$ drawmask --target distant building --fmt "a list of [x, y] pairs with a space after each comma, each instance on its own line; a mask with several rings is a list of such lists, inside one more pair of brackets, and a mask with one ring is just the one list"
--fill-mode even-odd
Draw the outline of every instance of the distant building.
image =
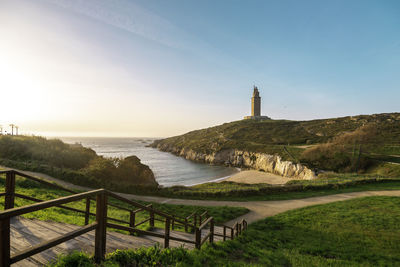
[[245, 116], [244, 119], [250, 119], [263, 120], [270, 119], [269, 117], [265, 116], [261, 116], [261, 98], [259, 95], [258, 87], [254, 86], [253, 95], [251, 99], [251, 116]]

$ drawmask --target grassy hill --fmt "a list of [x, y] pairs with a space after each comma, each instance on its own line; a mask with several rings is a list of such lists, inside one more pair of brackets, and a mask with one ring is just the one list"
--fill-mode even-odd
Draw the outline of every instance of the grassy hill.
[[[312, 167], [318, 167], [326, 169], [338, 170], [345, 169], [349, 163], [345, 162], [340, 166], [340, 164], [331, 162], [332, 168], [319, 164], [322, 159], [316, 159], [316, 153], [323, 153], [313, 148], [322, 144], [333, 144], [331, 148], [345, 146], [345, 151], [330, 151], [332, 155], [327, 155], [332, 157], [336, 154], [347, 155], [351, 153], [353, 158], [359, 155], [354, 151], [359, 150], [359, 146], [363, 145], [364, 149], [363, 153], [368, 152], [369, 158], [381, 160], [384, 155], [387, 160], [397, 161], [400, 154], [400, 113], [386, 113], [384, 114], [365, 115], [305, 121], [271, 120], [258, 121], [254, 120], [244, 120], [227, 123], [217, 126], [190, 132], [185, 134], [156, 141], [152, 146], [156, 147], [167, 146], [179, 149], [191, 149], [195, 151], [208, 154], [226, 149], [235, 149], [253, 152], [260, 152], [280, 155], [283, 159], [302, 162]], [[311, 154], [303, 153], [311, 148], [315, 150]]]
[[[117, 251], [108, 255], [103, 266], [400, 266], [400, 231], [398, 220], [400, 213], [400, 197], [367, 197], [298, 209], [290, 211], [268, 218], [259, 221], [250, 225], [247, 231], [233, 241], [220, 242], [205, 246], [198, 250], [189, 251], [182, 248], [168, 249], [152, 248], [127, 251]], [[79, 261], [84, 266], [96, 266], [88, 255], [76, 253], [62, 258], [51, 266], [76, 266]]]

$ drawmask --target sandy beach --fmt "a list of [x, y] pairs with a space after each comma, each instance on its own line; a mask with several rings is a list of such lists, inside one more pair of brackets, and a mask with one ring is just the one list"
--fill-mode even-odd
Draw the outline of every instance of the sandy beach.
[[226, 181], [230, 181], [240, 183], [255, 184], [259, 183], [276, 184], [284, 184], [289, 181], [292, 180], [296, 180], [294, 179], [293, 179], [270, 173], [253, 170], [244, 170], [224, 180], [218, 182]]

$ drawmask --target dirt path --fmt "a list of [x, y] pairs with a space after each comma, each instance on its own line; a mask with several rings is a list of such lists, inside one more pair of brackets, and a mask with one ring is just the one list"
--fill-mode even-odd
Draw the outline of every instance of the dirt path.
[[[400, 197], [400, 190], [389, 190], [385, 191], [370, 191], [358, 192], [344, 193], [324, 196], [290, 200], [268, 201], [251, 201], [247, 202], [235, 201], [224, 201], [179, 199], [151, 196], [145, 196], [129, 194], [119, 193], [118, 194], [126, 198], [134, 200], [140, 200], [149, 202], [164, 203], [182, 205], [211, 206], [221, 206], [244, 207], [250, 210], [250, 212], [232, 220], [226, 223], [226, 225], [231, 226], [236, 222], [244, 219], [249, 223], [287, 211], [295, 209], [319, 204], [323, 204], [362, 197], [373, 196], [396, 196]], [[44, 174], [32, 172], [20, 171], [27, 174], [41, 178], [48, 181], [56, 182], [63, 186], [73, 190], [90, 190], [90, 188], [79, 186], [66, 182]]]

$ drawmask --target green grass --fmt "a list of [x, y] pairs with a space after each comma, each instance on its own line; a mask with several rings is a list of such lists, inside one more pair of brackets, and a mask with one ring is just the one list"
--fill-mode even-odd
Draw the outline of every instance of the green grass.
[[262, 152], [270, 154], [279, 154], [285, 159], [292, 160], [288, 154], [283, 150], [283, 146], [289, 146], [289, 150], [295, 157], [299, 156], [303, 149], [296, 146], [303, 145], [325, 143], [334, 137], [344, 132], [351, 132], [364, 125], [373, 123], [379, 126], [380, 132], [385, 141], [382, 145], [380, 145], [376, 152], [386, 154], [396, 154], [400, 153], [399, 137], [400, 137], [400, 113], [384, 113], [386, 114], [362, 115], [358, 116], [305, 121], [273, 120], [255, 121], [257, 120], [243, 120], [226, 123], [213, 127], [192, 131], [182, 135], [172, 137], [157, 141], [152, 146], [160, 145], [160, 148], [167, 151], [171, 151], [184, 148], [207, 154], [225, 149], [235, 149], [254, 152]]
[[[181, 248], [163, 250], [157, 247], [132, 251], [117, 251], [108, 255], [104, 266], [212, 266], [400, 266], [400, 197], [367, 197], [362, 198], [309, 207], [286, 212], [254, 223], [237, 239], [206, 246], [199, 250], [188, 251]], [[89, 256], [75, 253], [71, 256], [62, 257], [54, 266], [68, 266], [63, 263], [73, 259], [87, 262], [87, 266], [94, 266]]]
[[351, 174], [326, 174], [321, 178], [314, 180], [294, 180], [283, 186], [274, 186], [266, 184], [245, 184], [232, 182], [210, 183], [203, 184], [190, 187], [177, 187], [165, 188], [158, 192], [157, 194], [162, 196], [180, 198], [209, 200], [226, 201], [224, 200], [241, 201], [282, 200], [303, 198], [328, 195], [351, 192], [383, 190], [400, 190], [400, 178], [393, 178], [379, 177], [367, 174], [363, 175]]
[[[240, 216], [248, 212], [248, 209], [237, 207], [204, 207], [177, 205], [163, 204], [153, 203], [153, 207], [159, 210], [181, 217], [185, 217], [197, 210], [202, 212], [207, 210], [210, 216], [214, 217], [216, 223], [220, 224]], [[70, 195], [70, 193], [44, 186], [36, 182], [17, 176], [16, 181], [16, 193], [17, 193], [43, 200], [55, 199], [64, 196]], [[23, 216], [27, 218], [36, 218], [42, 220], [46, 220], [79, 225], [84, 225], [84, 214], [55, 207], [30, 213]], [[109, 207], [108, 212], [108, 216], [129, 222], [129, 212], [119, 209], [113, 207]], [[85, 211], [86, 201], [77, 201], [72, 203], [66, 204], [67, 206]], [[18, 207], [34, 203], [34, 202], [22, 199], [17, 197], [15, 200], [15, 207]], [[136, 214], [136, 222], [139, 222], [149, 217], [148, 212], [140, 212]], [[135, 209], [124, 203], [109, 198], [110, 203], [129, 208]], [[0, 192], [4, 192], [4, 174], [0, 180]], [[91, 200], [91, 212], [95, 213], [95, 202]], [[155, 227], [165, 227], [162, 222], [155, 221]], [[137, 227], [144, 230], [148, 227], [148, 223]], [[4, 207], [4, 196], [0, 200], [0, 206]], [[92, 215], [90, 219], [92, 221], [95, 219]], [[143, 204], [149, 203], [139, 202]]]

